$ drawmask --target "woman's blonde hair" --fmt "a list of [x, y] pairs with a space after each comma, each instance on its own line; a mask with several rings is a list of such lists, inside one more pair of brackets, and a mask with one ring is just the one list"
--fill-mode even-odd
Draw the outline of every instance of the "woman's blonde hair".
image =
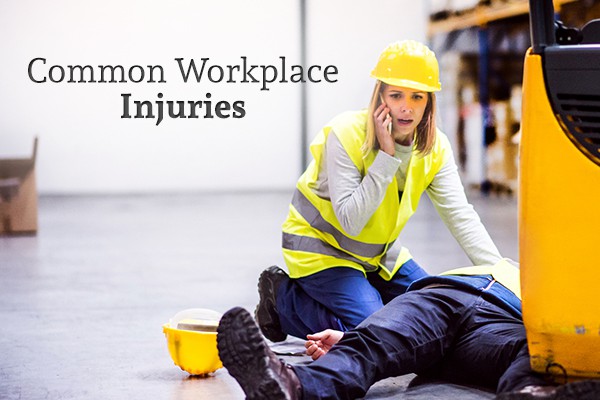
[[[424, 156], [430, 153], [434, 145], [436, 134], [436, 98], [434, 92], [427, 92], [428, 96], [428, 100], [423, 117], [416, 129], [416, 133], [414, 139], [414, 146], [418, 153]], [[366, 132], [366, 137], [362, 147], [363, 156], [366, 156], [371, 151], [379, 148], [379, 144], [376, 138], [374, 118], [374, 112], [381, 103], [381, 98], [386, 85], [383, 81], [377, 80], [373, 92], [368, 108], [368, 112]]]

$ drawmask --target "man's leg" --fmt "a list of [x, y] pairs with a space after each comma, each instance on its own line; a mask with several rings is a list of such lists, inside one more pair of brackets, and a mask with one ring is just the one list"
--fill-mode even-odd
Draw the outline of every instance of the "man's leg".
[[400, 295], [364, 321], [355, 329], [345, 333], [343, 338], [324, 356], [309, 365], [294, 365], [293, 368], [299, 378], [303, 388], [304, 399], [351, 399], [364, 396], [373, 383], [385, 378], [430, 370], [440, 362], [454, 341], [454, 337], [465, 315], [471, 314], [472, 306], [479, 296], [451, 288], [429, 288]]
[[521, 319], [502, 308], [481, 298], [474, 304], [474, 310], [469, 319], [465, 320], [457, 337], [452, 351], [448, 353], [441, 365], [440, 377], [453, 382], [486, 386], [501, 392], [519, 389], [529, 385], [545, 385], [544, 381], [540, 375], [534, 373], [529, 366], [529, 358], [525, 330]]

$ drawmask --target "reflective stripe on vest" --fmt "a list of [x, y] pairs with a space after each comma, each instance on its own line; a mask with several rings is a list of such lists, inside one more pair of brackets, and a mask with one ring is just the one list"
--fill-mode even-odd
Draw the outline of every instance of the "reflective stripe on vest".
[[[347, 236], [336, 228], [322, 217], [318, 209], [296, 188], [292, 200], [292, 204], [304, 219], [314, 228], [319, 231], [327, 233], [333, 236], [341, 248], [356, 255], [367, 258], [372, 258], [382, 254], [386, 247], [386, 243], [380, 244], [371, 244], [358, 241]], [[317, 253], [322, 253], [316, 250], [298, 247], [287, 247], [292, 250], [307, 251]], [[323, 254], [336, 255], [336, 254], [323, 253]]]
[[317, 238], [302, 236], [286, 233], [284, 232], [282, 236], [282, 246], [284, 249], [309, 252], [333, 257], [353, 262], [362, 266], [367, 271], [376, 271], [378, 267], [369, 264], [351, 256], [351, 255], [335, 248]]

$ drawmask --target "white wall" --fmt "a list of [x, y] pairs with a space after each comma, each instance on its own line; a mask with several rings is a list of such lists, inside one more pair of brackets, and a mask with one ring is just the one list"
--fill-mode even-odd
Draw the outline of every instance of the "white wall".
[[[28, 155], [34, 135], [40, 137], [37, 172], [39, 193], [102, 193], [291, 188], [300, 172], [300, 87], [296, 84], [273, 83], [270, 91], [261, 91], [258, 84], [236, 84], [183, 83], [174, 58], [211, 58], [217, 65], [239, 64], [243, 55], [253, 64], [277, 64], [284, 55], [288, 64], [300, 64], [299, 1], [260, 0], [252, 2], [241, 0], [206, 1], [188, 0], [155, 1], [127, 0], [84, 1], [0, 0], [0, 55], [0, 157]], [[402, 38], [424, 39], [426, 18], [421, 2], [383, 0], [321, 1], [308, 1], [308, 64], [337, 65], [339, 72], [337, 84], [310, 84], [308, 88], [308, 136], [312, 138], [323, 123], [342, 110], [365, 107], [373, 82], [368, 75], [383, 47], [389, 42]], [[205, 94], [210, 91], [212, 102], [245, 100], [246, 117], [237, 119], [165, 119], [157, 127], [154, 120], [122, 119], [122, 93], [131, 93], [133, 100], [157, 100], [157, 92], [164, 93], [164, 100], [206, 100]], [[36, 57], [47, 58], [46, 66], [37, 63], [35, 73], [42, 76], [53, 65], [162, 65], [167, 83], [33, 83], [27, 75], [28, 63]]]

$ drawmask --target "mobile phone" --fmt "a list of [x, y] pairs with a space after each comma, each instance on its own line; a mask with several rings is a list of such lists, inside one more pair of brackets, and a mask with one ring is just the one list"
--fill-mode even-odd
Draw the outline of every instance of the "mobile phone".
[[[392, 122], [390, 122], [387, 127], [388, 132], [391, 134], [392, 132]], [[381, 103], [384, 104], [385, 104], [385, 102], [381, 93], [379, 95]], [[389, 112], [386, 116], [386, 119], [389, 115]]]

